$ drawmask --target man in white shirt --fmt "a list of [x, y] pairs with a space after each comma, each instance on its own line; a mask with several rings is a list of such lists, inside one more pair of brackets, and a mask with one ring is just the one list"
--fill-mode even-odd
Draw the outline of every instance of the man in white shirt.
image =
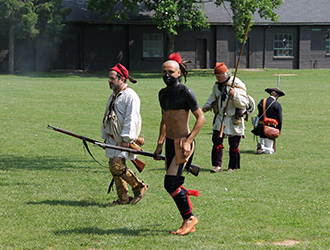
[[[129, 88], [126, 82], [128, 78], [132, 82], [136, 81], [130, 77], [127, 69], [122, 64], [118, 64], [109, 70], [109, 86], [113, 91], [108, 100], [103, 120], [102, 129], [102, 137], [105, 141], [106, 144], [124, 147], [128, 148], [131, 143], [138, 138], [141, 128], [140, 103], [139, 97], [133, 89]], [[132, 160], [136, 159], [136, 155], [127, 152], [106, 148], [106, 157], [109, 158], [109, 168], [112, 175], [117, 190], [118, 200], [114, 201], [110, 206], [126, 204], [135, 204], [141, 200], [148, 188], [147, 184], [137, 178], [133, 171], [128, 168], [126, 164], [126, 159]], [[128, 191], [127, 183], [130, 185], [134, 194], [134, 197], [129, 196]]]
[[[214, 72], [217, 81], [213, 86], [212, 92], [202, 109], [204, 113], [212, 109], [215, 111], [214, 123], [212, 140], [213, 144], [212, 151], [212, 157], [211, 155], [213, 169], [210, 170], [211, 174], [222, 171], [223, 143], [224, 138], [228, 138], [230, 150], [229, 151], [229, 158], [228, 171], [234, 171], [240, 168], [240, 155], [239, 146], [241, 139], [245, 134], [245, 130], [243, 114], [246, 110], [249, 104], [249, 101], [245, 85], [240, 79], [236, 78], [233, 88], [232, 83], [234, 79], [230, 71], [224, 63], [217, 63]], [[223, 136], [219, 138], [222, 121], [224, 118], [224, 111], [229, 97], [230, 99], [227, 114], [224, 124]]]

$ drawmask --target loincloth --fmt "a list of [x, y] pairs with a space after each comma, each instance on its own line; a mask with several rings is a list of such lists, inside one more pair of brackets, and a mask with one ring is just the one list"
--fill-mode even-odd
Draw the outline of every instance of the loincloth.
[[183, 147], [183, 142], [186, 138], [186, 137], [174, 140], [172, 139], [166, 138], [166, 145], [165, 149], [166, 159], [166, 169], [167, 171], [170, 167], [173, 161], [173, 159], [175, 159], [175, 163], [179, 166], [178, 170], [177, 175], [181, 175], [184, 168], [188, 170], [190, 168], [192, 161], [195, 149], [195, 139], [191, 144], [191, 149], [192, 149], [190, 154], [188, 157], [184, 157], [181, 153], [182, 145]]

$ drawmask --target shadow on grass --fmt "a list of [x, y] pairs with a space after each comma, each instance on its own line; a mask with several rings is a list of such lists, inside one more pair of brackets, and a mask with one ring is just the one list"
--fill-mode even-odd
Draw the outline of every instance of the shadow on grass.
[[251, 154], [256, 155], [256, 150], [243, 150], [241, 151], [240, 149], [240, 153], [243, 154]]
[[133, 236], [154, 235], [164, 234], [164, 233], [168, 234], [170, 230], [163, 230], [137, 229], [127, 228], [127, 227], [112, 229], [108, 229], [106, 230], [95, 227], [87, 227], [85, 228], [80, 228], [68, 230], [62, 230], [56, 231], [53, 233], [58, 235], [79, 234], [86, 234], [107, 235], [118, 235]]
[[26, 204], [31, 205], [43, 205], [43, 204], [56, 206], [59, 205], [67, 206], [80, 207], [98, 206], [99, 207], [106, 207], [109, 205], [107, 204], [102, 204], [95, 202], [86, 201], [82, 200], [83, 201], [62, 200], [44, 200], [46, 201], [34, 202], [26, 202]]
[[[43, 156], [29, 157], [13, 155], [0, 155], [0, 169], [10, 171], [23, 170], [21, 169], [28, 170], [61, 170], [70, 171], [76, 169], [89, 169], [97, 171], [102, 170], [106, 168], [99, 165], [91, 159], [87, 157], [73, 158], [59, 157]], [[102, 164], [105, 166], [108, 164]]]

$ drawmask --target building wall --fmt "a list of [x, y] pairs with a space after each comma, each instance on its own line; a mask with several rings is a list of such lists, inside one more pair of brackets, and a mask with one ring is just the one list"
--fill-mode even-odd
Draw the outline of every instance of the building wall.
[[311, 37], [312, 35], [310, 26], [301, 26], [299, 31], [300, 35], [299, 37], [300, 41], [299, 52], [300, 55], [299, 60], [299, 69], [306, 69], [310, 68], [311, 63]]
[[128, 41], [129, 47], [129, 66], [130, 70], [160, 70], [161, 66], [164, 61], [164, 58], [143, 58], [143, 33], [160, 33], [164, 34], [164, 32], [157, 29], [157, 27], [153, 25], [132, 25], [129, 29]]
[[187, 64], [188, 68], [192, 69], [201, 68], [199, 69], [208, 68], [213, 68], [215, 64], [215, 60], [216, 56], [215, 51], [215, 27], [212, 27], [208, 30], [202, 30], [198, 29], [194, 30], [188, 30], [181, 27], [178, 30], [178, 34], [175, 38], [175, 51], [179, 51], [184, 59], [192, 61], [193, 62]]
[[[127, 24], [123, 25], [86, 23], [68, 23], [62, 33], [62, 37], [56, 38], [53, 45], [47, 45], [39, 41], [15, 40], [15, 71], [46, 71], [58, 69], [97, 71], [106, 71], [119, 62], [127, 66], [129, 70], [159, 70], [165, 58], [143, 58], [143, 33], [161, 33], [165, 35], [164, 31], [159, 31], [155, 25], [139, 24]], [[308, 25], [302, 26], [284, 25], [274, 25], [272, 26], [253, 26], [250, 32], [240, 64], [240, 68], [270, 68], [295, 69], [330, 68], [330, 55], [325, 52], [326, 33], [330, 33], [329, 26], [316, 26]], [[181, 27], [178, 30], [178, 34], [175, 38], [175, 51], [180, 52], [183, 58], [192, 62], [187, 64], [189, 69], [204, 68], [213, 68], [216, 62], [224, 62], [231, 68], [235, 68], [239, 57], [239, 45], [236, 39], [234, 29], [229, 25], [216, 25], [207, 30], [187, 30]], [[275, 33], [294, 33], [294, 49], [292, 57], [274, 57], [274, 37]], [[7, 42], [9, 38], [3, 37], [0, 42], [0, 51], [8, 48]], [[0, 70], [6, 71], [8, 67], [8, 56], [0, 64]], [[316, 31], [315, 27], [320, 27]]]
[[[265, 37], [265, 44], [266, 48], [265, 55], [265, 63], [264, 67], [267, 68], [291, 69], [298, 69], [299, 51], [299, 29], [294, 26], [273, 26], [266, 30]], [[274, 56], [274, 35], [277, 33], [293, 33], [293, 57], [288, 57]]]
[[216, 26], [216, 52], [215, 50], [216, 57], [216, 61], [218, 62], [222, 62], [226, 63], [227, 66], [232, 68], [235, 67], [233, 58], [231, 55], [231, 51], [233, 50], [233, 46], [231, 46], [233, 42], [233, 38], [231, 38], [233, 35], [230, 26]]
[[[208, 68], [213, 66], [215, 59], [214, 50], [215, 52], [214, 35], [214, 31], [210, 30], [209, 31], [193, 30], [186, 30], [182, 28], [178, 28], [178, 33], [175, 37], [175, 46], [174, 51], [181, 54], [183, 59], [192, 62], [187, 64], [188, 68], [197, 68], [199, 56], [197, 55], [198, 41], [205, 41], [205, 46], [204, 50], [201, 54], [203, 55], [205, 61], [202, 68]], [[166, 60], [165, 55], [161, 58], [143, 58], [143, 33], [162, 33], [165, 39], [166, 34], [162, 31], [158, 30], [155, 26], [145, 25], [135, 25], [130, 27], [129, 32], [129, 49], [130, 63], [129, 67], [133, 70], [160, 70], [162, 63]], [[164, 53], [165, 51], [165, 43], [164, 45]], [[166, 44], [166, 38], [165, 41]]]
[[119, 62], [123, 64], [127, 64], [129, 59], [128, 48], [128, 26], [122, 25], [98, 24], [70, 24], [64, 29], [60, 44], [60, 52], [57, 59], [62, 63], [56, 65], [57, 67], [67, 69], [78, 70], [76, 69], [91, 71], [102, 71], [107, 70]]
[[267, 27], [253, 27], [248, 36], [249, 38], [249, 44], [248, 42], [249, 48], [249, 57], [250, 55], [249, 66], [251, 68], [264, 68], [264, 63], [265, 37], [265, 29], [267, 29]]
[[310, 46], [311, 50], [310, 57], [310, 67], [306, 67], [308, 66], [308, 61], [306, 62], [307, 64], [305, 68], [330, 68], [330, 54], [326, 54], [325, 43], [326, 45], [326, 34], [330, 32], [330, 27], [328, 26], [319, 26], [320, 30], [317, 31], [313, 31], [311, 26], [310, 29], [311, 38], [310, 41]]

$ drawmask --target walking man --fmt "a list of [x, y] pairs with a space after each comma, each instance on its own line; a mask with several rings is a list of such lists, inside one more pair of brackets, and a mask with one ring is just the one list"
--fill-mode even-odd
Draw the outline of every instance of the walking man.
[[[107, 144], [129, 148], [130, 143], [138, 138], [141, 128], [140, 103], [139, 97], [134, 90], [128, 87], [127, 80], [128, 79], [133, 82], [137, 82], [130, 77], [127, 69], [122, 64], [118, 64], [109, 70], [109, 83], [110, 89], [114, 91], [110, 96], [108, 100], [104, 116], [101, 130], [104, 141]], [[113, 177], [110, 187], [114, 181], [117, 191], [118, 199], [110, 204], [110, 206], [129, 204], [135, 204], [140, 201], [148, 189], [148, 185], [138, 179], [136, 175], [126, 166], [126, 159], [130, 160], [134, 160], [137, 156], [126, 152], [106, 148], [106, 157], [109, 158], [109, 169]], [[127, 183], [130, 185], [133, 191], [134, 197], [129, 196], [128, 191]]]
[[[228, 171], [234, 171], [240, 168], [240, 155], [239, 146], [242, 136], [244, 136], [245, 130], [243, 115], [249, 105], [249, 101], [245, 85], [240, 79], [236, 78], [235, 79], [234, 87], [232, 87], [233, 77], [230, 71], [224, 63], [217, 63], [214, 72], [217, 81], [213, 87], [212, 92], [207, 101], [203, 107], [203, 113], [213, 109], [215, 114], [212, 140], [213, 144], [211, 157], [213, 169], [209, 171], [213, 173], [222, 171], [223, 143], [224, 138], [228, 138], [230, 148], [229, 153], [229, 162]], [[223, 131], [223, 136], [219, 138], [222, 121], [224, 118], [224, 111], [229, 97], [230, 99], [228, 109]]]
[[[188, 195], [193, 195], [198, 196], [198, 191], [192, 190], [186, 190], [183, 186], [185, 177], [182, 176], [183, 170], [191, 164], [195, 146], [194, 139], [202, 127], [205, 121], [204, 116], [198, 104], [195, 96], [191, 89], [181, 83], [180, 78], [182, 74], [185, 76], [187, 72], [181, 61], [181, 57], [179, 53], [173, 53], [169, 58], [162, 66], [162, 71], [163, 81], [167, 86], [159, 91], [159, 100], [162, 111], [162, 116], [157, 147], [155, 151], [156, 155], [161, 154], [164, 141], [165, 143], [165, 153], [166, 159], [165, 161], [166, 173], [164, 181], [164, 186], [166, 190], [171, 196], [176, 204], [179, 211], [183, 219], [183, 222], [180, 228], [170, 233], [180, 235], [185, 235], [191, 232], [195, 232], [195, 227], [198, 222], [197, 218], [192, 212], [192, 206]], [[190, 110], [195, 117], [196, 121], [191, 132], [189, 128], [189, 116]]]

